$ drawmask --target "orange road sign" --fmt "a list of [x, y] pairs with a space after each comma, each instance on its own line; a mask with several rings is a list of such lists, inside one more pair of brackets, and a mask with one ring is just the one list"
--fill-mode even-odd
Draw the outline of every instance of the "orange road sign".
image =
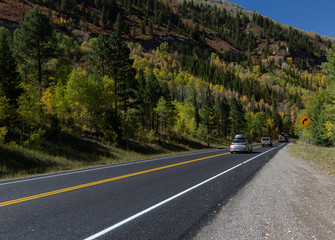
[[305, 127], [306, 127], [310, 124], [312, 120], [307, 117], [308, 116], [304, 116], [298, 121]]

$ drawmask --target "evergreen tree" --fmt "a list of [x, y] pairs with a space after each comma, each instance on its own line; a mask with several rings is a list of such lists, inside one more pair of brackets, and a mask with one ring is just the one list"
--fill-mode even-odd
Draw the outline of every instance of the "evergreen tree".
[[213, 102], [211, 94], [209, 89], [208, 89], [205, 97], [203, 100], [201, 108], [199, 111], [199, 113], [201, 121], [202, 124], [207, 127], [208, 133], [211, 133], [213, 122]]
[[146, 83], [145, 93], [145, 97], [144, 101], [150, 114], [151, 120], [151, 127], [154, 128], [154, 118], [155, 118], [153, 110], [157, 103], [161, 95], [161, 88], [159, 83], [153, 72], [151, 72], [148, 77]]
[[22, 89], [19, 87], [20, 81], [19, 73], [17, 71], [17, 64], [16, 62], [9, 44], [9, 31], [1, 26], [0, 31], [0, 96], [6, 96], [10, 104], [16, 105], [18, 97], [22, 93]]
[[25, 17], [24, 21], [21, 25], [19, 29], [17, 29], [14, 35], [15, 52], [18, 60], [26, 74], [36, 75], [34, 74], [37, 73], [38, 89], [40, 96], [42, 95], [42, 89], [43, 83], [47, 83], [47, 63], [51, 58], [55, 56], [55, 34], [53, 30], [53, 27], [50, 21], [46, 16], [42, 14], [37, 4], [34, 9], [29, 12]]
[[[111, 77], [114, 81], [114, 91], [116, 98], [114, 110], [116, 119], [119, 117], [119, 107], [122, 109], [124, 114], [126, 114], [132, 100], [135, 96], [136, 85], [135, 76], [135, 71], [133, 67], [133, 60], [129, 59], [130, 51], [126, 44], [120, 40], [116, 32], [113, 32], [107, 40], [101, 33], [95, 42], [93, 42], [92, 51], [89, 57], [90, 61], [90, 71], [100, 77], [106, 76]], [[120, 129], [115, 129], [121, 138], [122, 132], [116, 130], [122, 130]], [[118, 106], [119, 102], [121, 106]]]
[[160, 127], [160, 139], [162, 139], [163, 131], [163, 122], [168, 114], [169, 108], [168, 110], [168, 105], [164, 97], [160, 97], [160, 98], [157, 103], [157, 107], [153, 109], [159, 117]]
[[168, 33], [171, 32], [171, 22], [172, 21], [168, 20], [167, 31]]
[[124, 24], [120, 13], [118, 13], [115, 24], [117, 29], [117, 34], [120, 36], [123, 31]]
[[140, 26], [141, 34], [146, 34], [146, 27], [144, 21], [142, 21]]
[[149, 34], [151, 37], [153, 34], [153, 27], [152, 22], [150, 19], [148, 26], [149, 30], [148, 28]]
[[214, 112], [215, 121], [218, 131], [219, 132], [221, 137], [223, 136], [226, 137], [228, 136], [229, 126], [229, 119], [230, 107], [225, 97], [221, 98], [217, 98], [216, 100], [213, 108]]
[[234, 136], [235, 135], [239, 133], [243, 133], [244, 128], [246, 120], [245, 119], [245, 111], [240, 101], [235, 98], [232, 98], [230, 104], [230, 110], [231, 108], [230, 115], [231, 128], [231, 132]]

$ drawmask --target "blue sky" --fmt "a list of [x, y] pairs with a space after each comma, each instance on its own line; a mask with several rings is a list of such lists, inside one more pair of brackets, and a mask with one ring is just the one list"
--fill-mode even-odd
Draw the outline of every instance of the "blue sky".
[[265, 0], [227, 0], [241, 6], [245, 9], [255, 11], [278, 22], [298, 28], [302, 30], [311, 31], [323, 35], [335, 38], [335, 0], [283, 0], [279, 1]]

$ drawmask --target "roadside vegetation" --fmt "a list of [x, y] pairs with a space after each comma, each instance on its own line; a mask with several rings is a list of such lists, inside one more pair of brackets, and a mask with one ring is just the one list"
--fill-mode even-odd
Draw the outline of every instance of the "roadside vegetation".
[[[263, 135], [276, 139], [280, 133], [300, 136], [302, 129], [297, 123], [301, 114], [307, 114], [312, 120], [308, 133], [315, 144], [329, 146], [335, 142], [334, 79], [334, 51], [328, 51], [329, 64], [324, 65], [325, 73], [319, 71], [320, 63], [326, 61], [326, 53], [332, 42], [323, 40], [319, 37], [308, 37], [293, 29], [284, 29], [267, 18], [255, 14], [249, 17], [240, 12], [233, 13], [188, 1], [170, 6], [163, 1], [148, 0], [146, 5], [143, 1], [93, 1], [88, 7], [86, 1], [43, 1], [28, 12], [13, 33], [4, 27], [0, 27], [0, 175], [4, 177], [56, 171], [146, 158], [161, 154], [167, 154], [207, 148], [207, 142], [229, 143], [235, 134], [244, 133], [250, 141], [259, 141]], [[136, 40], [153, 39], [159, 34], [166, 34], [166, 39], [145, 48]], [[212, 39], [220, 39], [236, 50], [217, 50], [209, 45]], [[74, 34], [73, 27], [86, 28], [87, 37], [81, 38]], [[97, 30], [89, 35], [89, 26], [84, 24], [91, 20], [95, 23], [88, 25]], [[308, 54], [300, 57], [293, 54], [302, 52]], [[200, 14], [205, 12], [198, 22], [194, 21]], [[252, 26], [258, 31], [249, 31], [248, 27]], [[180, 42], [179, 35], [186, 37]]]
[[78, 169], [102, 165], [122, 163], [154, 158], [180, 154], [205, 151], [226, 147], [228, 145], [214, 140], [209, 143], [193, 138], [174, 139], [169, 141], [159, 141], [153, 140], [153, 143], [143, 144], [129, 142], [128, 147], [120, 147], [105, 145], [99, 142], [88, 139], [77, 138], [69, 135], [62, 137], [62, 142], [53, 143], [49, 142], [48, 146], [44, 145], [34, 149], [28, 148], [18, 145], [14, 142], [4, 145], [0, 145], [0, 157], [1, 161], [0, 176], [0, 180], [27, 176], [37, 174], [49, 173], [68, 170]]
[[317, 145], [309, 144], [307, 146], [307, 153], [305, 150], [305, 142], [301, 140], [301, 141], [294, 142], [294, 143], [290, 145], [289, 150], [290, 154], [295, 157], [306, 160], [321, 170], [322, 170], [335, 177], [335, 148], [333, 147], [315, 146]]

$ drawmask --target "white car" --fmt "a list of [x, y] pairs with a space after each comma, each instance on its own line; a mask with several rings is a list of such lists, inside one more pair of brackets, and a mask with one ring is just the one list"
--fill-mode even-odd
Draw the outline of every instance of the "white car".
[[250, 152], [250, 154], [253, 150], [253, 148], [251, 144], [250, 145], [246, 138], [235, 138], [231, 144], [230, 147], [230, 151], [231, 153], [244, 152]]

